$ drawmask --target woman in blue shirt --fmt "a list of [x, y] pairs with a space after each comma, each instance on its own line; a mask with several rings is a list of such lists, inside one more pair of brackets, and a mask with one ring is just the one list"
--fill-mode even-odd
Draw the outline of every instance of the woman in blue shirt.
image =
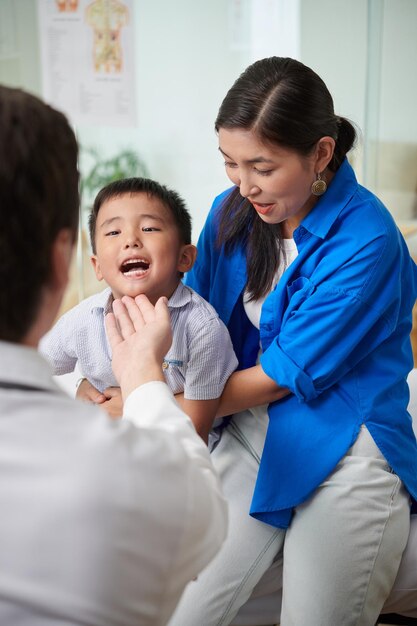
[[230, 378], [221, 402], [222, 415], [232, 415], [213, 454], [230, 504], [230, 538], [213, 563], [187, 591], [171, 623], [185, 626], [229, 624], [279, 550], [284, 555], [282, 626], [373, 626], [392, 587], [409, 533], [410, 496], [417, 499], [417, 447], [409, 414], [406, 377], [413, 365], [410, 342], [411, 314], [417, 293], [417, 272], [404, 241], [387, 209], [372, 193], [359, 185], [345, 156], [355, 142], [355, 130], [349, 121], [334, 114], [332, 97], [321, 79], [310, 69], [295, 60], [275, 57], [255, 62], [239, 78], [224, 98], [216, 122], [220, 149], [233, 188], [217, 197], [200, 238], [198, 258], [187, 283], [213, 304], [230, 331], [241, 369]]

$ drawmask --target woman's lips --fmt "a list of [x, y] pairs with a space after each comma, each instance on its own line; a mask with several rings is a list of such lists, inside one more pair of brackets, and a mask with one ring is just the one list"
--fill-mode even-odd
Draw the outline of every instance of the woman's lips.
[[264, 215], [268, 214], [272, 209], [274, 207], [274, 203], [268, 204], [260, 204], [252, 202], [253, 205], [255, 209], [259, 214]]

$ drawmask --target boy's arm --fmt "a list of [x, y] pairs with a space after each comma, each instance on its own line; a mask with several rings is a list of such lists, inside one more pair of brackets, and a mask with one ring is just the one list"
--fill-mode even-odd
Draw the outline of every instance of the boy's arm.
[[51, 365], [55, 375], [61, 375], [73, 372], [78, 360], [73, 343], [73, 340], [76, 334], [76, 327], [73, 321], [73, 313], [74, 309], [72, 309], [59, 318], [59, 319], [50, 330], [41, 340], [39, 344], [39, 350], [44, 357], [48, 360]]
[[205, 400], [192, 400], [184, 398], [184, 394], [179, 394], [175, 396], [178, 403], [183, 410], [191, 419], [197, 432], [206, 444], [208, 443], [208, 436], [213, 424], [216, 414], [220, 399], [220, 398]]
[[183, 411], [188, 414], [193, 422], [197, 432], [206, 443], [217, 412], [222, 392], [228, 378], [236, 368], [238, 363], [234, 352], [228, 331], [215, 312], [202, 307], [201, 312], [193, 319], [189, 319], [188, 338], [188, 348], [189, 358], [185, 375], [184, 388], [184, 393], [175, 396]]

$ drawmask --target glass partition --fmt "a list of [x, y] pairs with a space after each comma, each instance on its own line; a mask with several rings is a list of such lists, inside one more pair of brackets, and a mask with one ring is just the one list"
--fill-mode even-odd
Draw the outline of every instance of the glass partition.
[[406, 237], [413, 255], [417, 254], [417, 120], [416, 112], [417, 84], [416, 76], [417, 44], [416, 30], [417, 20], [417, 3], [413, 0], [368, 0], [368, 34], [367, 83], [365, 107], [366, 130], [364, 156], [364, 183], [380, 197], [393, 214]]
[[[363, 171], [365, 184], [379, 196], [394, 216], [406, 240], [413, 258], [417, 261], [417, 118], [416, 114], [417, 82], [416, 77], [417, 43], [416, 31], [417, 19], [417, 3], [413, 0], [368, 0], [368, 37], [367, 78], [365, 108], [365, 132]], [[416, 365], [417, 361], [417, 312], [415, 306], [413, 329], [411, 335]]]

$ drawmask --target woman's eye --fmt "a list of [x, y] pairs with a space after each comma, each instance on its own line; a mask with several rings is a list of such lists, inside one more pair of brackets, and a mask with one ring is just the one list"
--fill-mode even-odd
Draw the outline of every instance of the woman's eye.
[[272, 172], [272, 170], [260, 170], [256, 168], [254, 168], [256, 173], [262, 176], [267, 176], [271, 174]]
[[229, 162], [225, 161], [224, 164], [226, 168], [236, 168], [237, 166], [238, 165], [232, 162]]

